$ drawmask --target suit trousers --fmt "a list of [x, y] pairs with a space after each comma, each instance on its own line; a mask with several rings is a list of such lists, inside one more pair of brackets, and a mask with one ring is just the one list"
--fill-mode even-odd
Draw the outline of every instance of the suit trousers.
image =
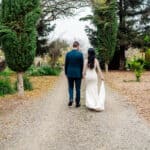
[[74, 86], [75, 84], [76, 94], [76, 99], [75, 99], [77, 104], [81, 103], [80, 102], [80, 97], [81, 83], [82, 79], [80, 78], [74, 78], [68, 77], [68, 84], [69, 96], [69, 100], [72, 101], [73, 101], [74, 93]]

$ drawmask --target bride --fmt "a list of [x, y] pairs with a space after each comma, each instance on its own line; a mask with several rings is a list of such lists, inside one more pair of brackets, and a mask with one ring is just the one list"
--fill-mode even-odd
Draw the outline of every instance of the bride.
[[[85, 78], [86, 84], [86, 107], [90, 109], [93, 109], [97, 111], [101, 111], [104, 110], [104, 99], [105, 95], [104, 86], [104, 78], [98, 61], [95, 56], [95, 52], [93, 48], [89, 48], [88, 53], [88, 59], [86, 60], [85, 61], [83, 72], [83, 77]], [[100, 91], [98, 93], [98, 79], [99, 75], [101, 79], [102, 80], [101, 85]], [[102, 88], [103, 85], [103, 90]]]

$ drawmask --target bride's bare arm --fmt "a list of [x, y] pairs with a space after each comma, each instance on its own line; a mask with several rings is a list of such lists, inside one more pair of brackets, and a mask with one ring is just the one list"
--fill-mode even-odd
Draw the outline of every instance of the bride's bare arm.
[[99, 74], [100, 74], [101, 80], [104, 80], [104, 77], [99, 64], [98, 60], [96, 58], [96, 67]]

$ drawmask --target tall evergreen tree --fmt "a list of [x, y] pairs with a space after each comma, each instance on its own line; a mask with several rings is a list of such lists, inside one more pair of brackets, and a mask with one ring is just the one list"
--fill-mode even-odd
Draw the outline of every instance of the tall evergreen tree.
[[37, 26], [38, 37], [37, 38], [37, 46], [36, 55], [41, 56], [42, 56], [48, 52], [48, 45], [49, 35], [54, 31], [55, 27], [55, 25], [51, 25], [51, 22], [48, 22], [42, 19], [41, 18]]
[[40, 10], [39, 6], [40, 6], [39, 0], [2, 0], [2, 7], [0, 25], [0, 40], [2, 43], [2, 48], [4, 51], [7, 64], [12, 70], [17, 72], [18, 85], [18, 89], [19, 95], [23, 95], [24, 93], [23, 78], [23, 74], [30, 66], [33, 62], [34, 56], [35, 56], [36, 46], [36, 36], [37, 38], [36, 24], [40, 14]]
[[124, 69], [125, 65], [125, 50], [127, 50], [128, 46], [133, 45], [131, 46], [138, 47], [142, 47], [144, 44], [144, 38], [145, 34], [149, 34], [150, 32], [150, 8], [150, 0], [119, 0], [118, 5], [119, 15], [118, 13], [119, 18], [119, 22], [118, 39], [118, 45], [116, 53], [113, 60], [111, 64], [115, 64], [112, 66], [110, 66], [114, 69]]
[[117, 32], [118, 27], [117, 22], [117, 2], [116, 0], [108, 1], [110, 0], [104, 1], [100, 1], [102, 0], [96, 1], [97, 0], [93, 1], [93, 16], [88, 16], [82, 19], [83, 20], [91, 19], [95, 29], [94, 29], [87, 27], [86, 30], [87, 33], [92, 45], [96, 48], [97, 55], [100, 60], [105, 63], [105, 68], [107, 72], [108, 70], [108, 65], [110, 62], [114, 54], [116, 46]]

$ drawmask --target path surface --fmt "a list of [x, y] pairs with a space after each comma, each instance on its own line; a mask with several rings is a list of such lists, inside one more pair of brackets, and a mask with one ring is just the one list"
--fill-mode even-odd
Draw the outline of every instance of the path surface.
[[135, 109], [131, 106], [127, 104], [125, 98], [111, 89], [107, 87], [107, 98], [106, 111], [99, 113], [90, 111], [85, 108], [84, 103], [84, 98], [82, 95], [82, 104], [81, 108], [77, 109], [75, 107], [69, 108], [67, 106], [67, 89], [66, 80], [64, 76], [58, 81], [56, 88], [41, 100], [41, 99], [31, 102], [29, 102], [22, 106], [18, 108], [11, 114], [1, 117], [0, 118], [0, 133], [2, 138], [0, 142], [0, 150], [150, 150], [150, 127], [144, 120], [140, 119], [136, 113]]

